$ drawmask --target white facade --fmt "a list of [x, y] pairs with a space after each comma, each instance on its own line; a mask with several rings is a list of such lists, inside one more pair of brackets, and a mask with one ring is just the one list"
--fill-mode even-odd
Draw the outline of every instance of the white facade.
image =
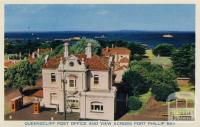
[[[43, 68], [42, 72], [43, 82], [43, 95], [42, 106], [49, 108], [56, 108], [60, 112], [64, 112], [64, 107], [65, 107], [68, 112], [80, 112], [80, 119], [95, 119], [110, 120], [114, 120], [116, 105], [115, 106], [116, 96], [116, 89], [112, 86], [113, 82], [112, 75], [112, 71], [109, 66], [108, 69], [98, 69], [90, 68], [86, 60], [80, 59], [74, 55], [68, 55], [65, 50], [65, 57], [60, 59], [60, 62], [57, 68]], [[87, 60], [92, 59], [90, 45], [86, 49], [86, 56]], [[64, 106], [64, 100], [67, 104]], [[69, 49], [65, 47], [66, 51]], [[65, 93], [65, 99], [63, 98]], [[64, 89], [65, 86], [65, 91]]]

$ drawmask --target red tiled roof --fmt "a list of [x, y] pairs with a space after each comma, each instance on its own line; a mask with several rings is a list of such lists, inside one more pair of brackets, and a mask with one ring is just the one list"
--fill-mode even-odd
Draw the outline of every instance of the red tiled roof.
[[108, 61], [106, 61], [107, 59], [99, 57], [99, 56], [96, 55], [91, 58], [86, 58], [85, 61], [86, 65], [88, 65], [89, 69], [94, 70], [108, 70], [109, 69], [108, 65]]
[[129, 59], [125, 57], [119, 60], [121, 61], [118, 62], [123, 63], [129, 63]]
[[39, 90], [32, 95], [32, 96], [36, 97], [43, 98], [43, 90]]
[[60, 55], [55, 57], [49, 58], [47, 63], [43, 65], [43, 68], [50, 68], [55, 69], [53, 68], [58, 68], [59, 62], [60, 64], [61, 56], [63, 59], [63, 55]]
[[[107, 70], [109, 69], [108, 64], [108, 58], [102, 57], [98, 57], [100, 56], [95, 55], [90, 58], [87, 58], [85, 54], [76, 54], [78, 55], [74, 55], [81, 61], [83, 58], [84, 60], [84, 61], [87, 67], [92, 70]], [[58, 68], [60, 61], [61, 57], [64, 57], [62, 56], [55, 56], [57, 57], [50, 58], [47, 63], [43, 65], [43, 68]]]
[[124, 70], [128, 68], [129, 67], [124, 65], [119, 67], [115, 69], [113, 70], [115, 71]]
[[115, 47], [117, 48], [104, 48], [102, 49], [102, 53], [105, 57], [106, 56], [117, 54], [129, 55], [131, 52], [129, 49], [120, 47]]
[[20, 61], [12, 60], [5, 60], [4, 63], [4, 68], [8, 68], [14, 65]]

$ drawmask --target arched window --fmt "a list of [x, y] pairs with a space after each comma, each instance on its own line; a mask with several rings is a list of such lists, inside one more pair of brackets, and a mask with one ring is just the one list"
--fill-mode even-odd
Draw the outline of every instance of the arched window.
[[91, 103], [90, 107], [91, 105], [90, 109], [91, 107], [91, 112], [103, 112], [104, 109], [103, 104], [104, 103], [100, 102], [94, 101], [96, 102], [91, 102]]

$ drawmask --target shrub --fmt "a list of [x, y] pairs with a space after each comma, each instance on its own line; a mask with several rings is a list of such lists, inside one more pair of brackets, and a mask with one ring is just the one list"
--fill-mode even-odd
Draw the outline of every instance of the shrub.
[[128, 110], [137, 110], [141, 108], [142, 104], [142, 103], [139, 99], [138, 97], [134, 96], [130, 96], [128, 99]]
[[175, 49], [174, 45], [166, 43], [160, 43], [162, 44], [158, 44], [153, 50], [153, 54], [157, 56], [157, 55], [164, 56], [171, 56], [171, 55]]

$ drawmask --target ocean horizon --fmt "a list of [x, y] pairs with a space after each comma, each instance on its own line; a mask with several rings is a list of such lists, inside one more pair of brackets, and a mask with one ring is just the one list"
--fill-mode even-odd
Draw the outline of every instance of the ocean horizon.
[[[45, 40], [64, 39], [74, 37], [84, 37], [96, 39], [113, 40], [122, 40], [130, 42], [140, 43], [148, 45], [149, 47], [153, 47], [160, 43], [169, 43], [173, 44], [177, 47], [179, 47], [187, 43], [195, 43], [195, 32], [193, 31], [154, 31], [134, 30], [114, 30], [110, 31], [24, 31], [16, 32], [18, 31], [12, 32], [5, 32], [5, 39], [28, 40], [36, 39]], [[168, 35], [172, 35], [172, 37], [164, 37], [162, 36], [167, 34]]]

